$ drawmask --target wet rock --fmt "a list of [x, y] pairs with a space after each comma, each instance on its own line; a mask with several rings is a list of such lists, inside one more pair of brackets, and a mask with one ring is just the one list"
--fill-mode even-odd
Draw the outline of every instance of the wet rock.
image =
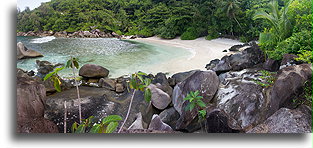
[[105, 68], [101, 66], [93, 64], [86, 64], [82, 66], [79, 71], [79, 75], [87, 78], [100, 78], [107, 77], [109, 74], [109, 70], [108, 70]]
[[176, 123], [180, 116], [178, 112], [176, 111], [174, 107], [173, 107], [166, 109], [159, 114], [159, 116], [162, 121], [163, 122], [167, 124], [173, 129], [175, 130]]
[[26, 48], [22, 42], [18, 42], [17, 45], [17, 58], [18, 60], [26, 58], [42, 57], [44, 56], [40, 53], [34, 50], [30, 49], [27, 48], [27, 46]]
[[180, 115], [180, 117], [176, 125], [176, 129], [183, 129], [187, 127], [197, 115], [198, 111], [196, 108], [192, 111], [186, 111], [185, 108], [187, 106], [188, 102], [189, 101], [183, 100], [190, 92], [191, 91], [197, 91], [197, 90], [201, 93], [198, 95], [203, 96], [203, 97], [202, 101], [206, 103], [207, 105], [211, 101], [216, 92], [218, 88], [219, 82], [219, 80], [215, 72], [211, 71], [197, 71], [182, 82], [176, 85], [174, 89], [173, 94], [172, 100], [174, 107], [178, 112]]
[[46, 91], [44, 85], [42, 84], [30, 77], [26, 74], [20, 74], [23, 72], [20, 70], [18, 70], [17, 81], [17, 132], [20, 133], [54, 133], [58, 132], [58, 130], [55, 124], [48, 120], [44, 118], [44, 104], [46, 100], [45, 95], [46, 97]]
[[171, 99], [169, 95], [160, 89], [155, 86], [154, 84], [151, 84], [147, 87], [150, 89], [151, 93], [151, 99], [152, 105], [158, 109], [162, 110], [166, 108], [171, 102]]
[[302, 106], [298, 108], [293, 110], [286, 108], [282, 108], [280, 109], [267, 119], [264, 123], [260, 124], [252, 129], [252, 130], [248, 131], [248, 133], [311, 133], [312, 131], [312, 117], [311, 115], [312, 111], [310, 107], [306, 106]]
[[143, 126], [143, 122], [141, 113], [137, 113], [137, 115], [136, 119], [128, 129], [128, 130], [133, 129], [144, 129]]
[[151, 101], [150, 101], [147, 106], [143, 109], [141, 111], [143, 118], [143, 126], [146, 130], [147, 129], [151, 121], [153, 115], [155, 114], [159, 114], [160, 112], [160, 110], [159, 110], [152, 105]]
[[102, 78], [99, 80], [99, 86], [107, 89], [112, 90], [114, 91], [116, 88], [116, 81], [114, 79]]
[[278, 71], [280, 66], [280, 61], [271, 59], [267, 59], [263, 64], [264, 71], [265, 70], [273, 72]]
[[156, 114], [154, 115], [153, 115], [152, 119], [149, 125], [149, 128], [147, 129], [152, 130], [167, 131], [173, 131], [171, 127], [168, 125], [162, 122], [162, 121], [158, 115]]

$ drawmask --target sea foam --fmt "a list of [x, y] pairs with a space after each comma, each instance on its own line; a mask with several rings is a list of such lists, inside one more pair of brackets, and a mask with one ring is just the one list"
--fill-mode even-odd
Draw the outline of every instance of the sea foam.
[[53, 36], [46, 36], [48, 37], [44, 37], [36, 38], [31, 40], [31, 43], [43, 43], [51, 41], [55, 39], [55, 37]]

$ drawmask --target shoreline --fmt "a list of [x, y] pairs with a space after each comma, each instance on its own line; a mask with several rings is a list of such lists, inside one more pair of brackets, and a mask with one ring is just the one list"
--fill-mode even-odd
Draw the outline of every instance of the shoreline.
[[210, 61], [216, 59], [221, 59], [223, 56], [233, 54], [229, 51], [225, 52], [222, 51], [227, 50], [234, 45], [243, 44], [243, 43], [236, 40], [224, 38], [219, 38], [211, 40], [207, 40], [203, 37], [198, 38], [194, 40], [181, 40], [178, 36], [174, 39], [162, 39], [158, 37], [150, 37], [148, 38], [138, 38], [134, 39], [135, 41], [159, 44], [181, 48], [185, 49], [190, 51], [191, 55], [186, 58], [186, 57], [175, 58], [169, 61], [165, 61], [160, 64], [151, 67], [151, 70], [156, 71], [162, 72], [169, 73], [170, 76], [176, 73], [180, 72], [184, 72], [192, 70], [206, 70], [205, 67]]

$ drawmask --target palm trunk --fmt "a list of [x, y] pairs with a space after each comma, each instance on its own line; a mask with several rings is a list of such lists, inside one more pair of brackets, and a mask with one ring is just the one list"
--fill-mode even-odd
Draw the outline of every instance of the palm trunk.
[[79, 119], [80, 125], [82, 120], [81, 111], [81, 102], [79, 90], [77, 80], [76, 79], [75, 68], [72, 56], [71, 59], [72, 67], [74, 78], [74, 79], [76, 87], [78, 100], [79, 110]]
[[124, 126], [124, 125], [126, 122], [130, 113], [131, 108], [133, 100], [136, 90], [134, 90], [131, 98], [130, 103], [128, 110], [128, 111], [122, 125], [119, 130], [118, 133], [120, 133]]

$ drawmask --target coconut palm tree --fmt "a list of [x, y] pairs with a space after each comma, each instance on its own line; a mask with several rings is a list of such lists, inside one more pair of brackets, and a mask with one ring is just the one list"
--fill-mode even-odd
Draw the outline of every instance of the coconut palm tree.
[[[242, 31], [242, 28], [239, 22], [236, 17], [236, 15], [238, 12], [238, 10], [240, 10], [239, 2], [236, 0], [226, 0], [221, 3], [225, 6], [222, 9], [226, 14], [230, 20], [234, 19]], [[232, 28], [232, 32], [233, 34], [233, 30]]]
[[285, 39], [290, 36], [292, 28], [291, 22], [289, 20], [287, 16], [288, 8], [290, 4], [293, 0], [287, 0], [285, 3], [284, 7], [280, 9], [279, 8], [277, 0], [272, 0], [269, 4], [269, 8], [267, 11], [261, 10], [263, 11], [259, 11], [254, 15], [253, 19], [263, 19], [269, 22], [273, 30], [270, 36], [274, 37], [275, 41], [278, 42], [279, 42]]

